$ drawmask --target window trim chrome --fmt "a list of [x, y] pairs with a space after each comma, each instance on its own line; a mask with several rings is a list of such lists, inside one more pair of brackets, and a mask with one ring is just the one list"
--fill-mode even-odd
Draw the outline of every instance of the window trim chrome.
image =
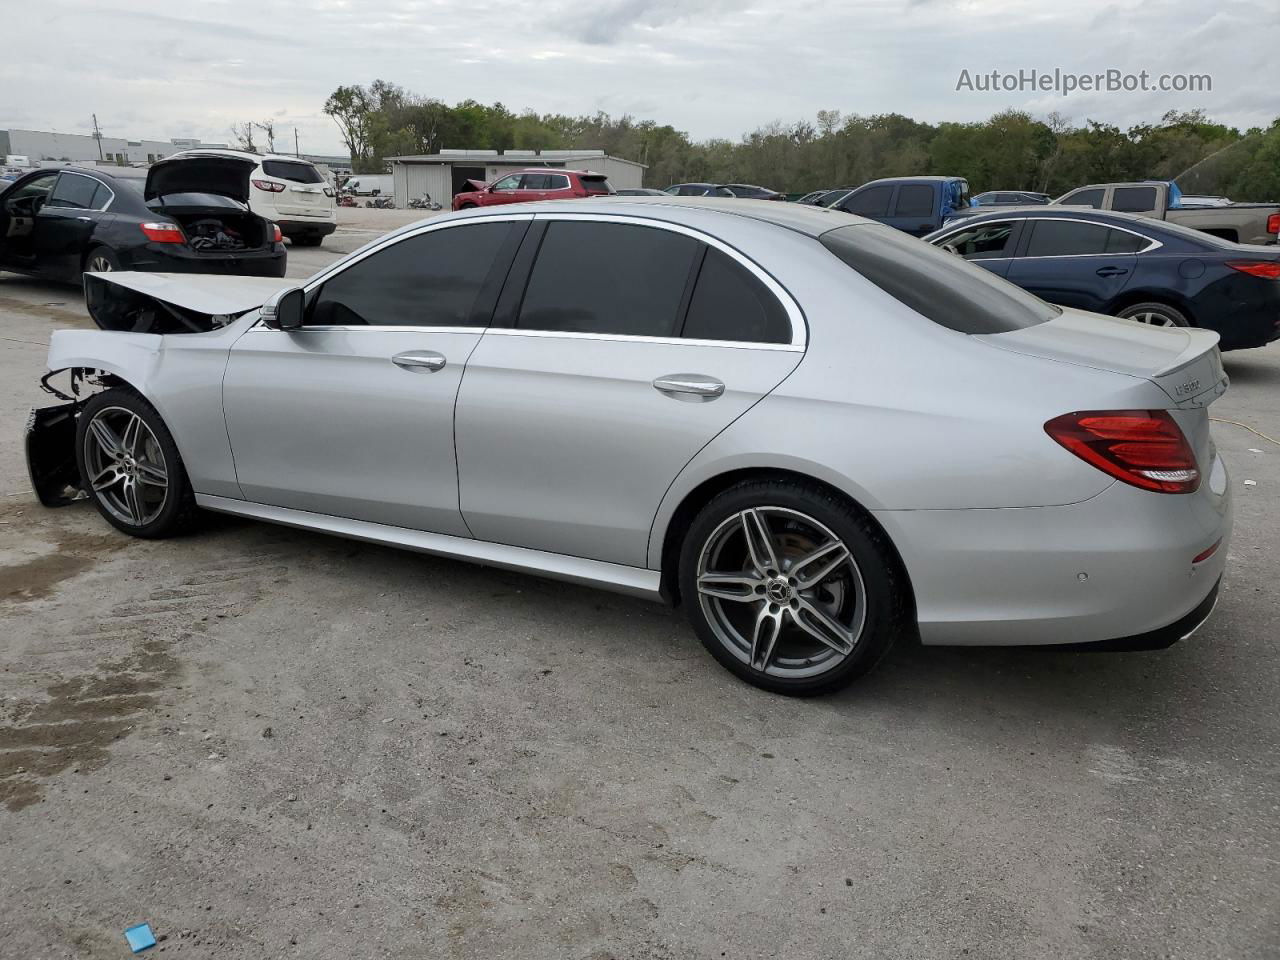
[[[784, 344], [731, 340], [699, 340], [676, 337], [655, 337], [551, 331], [539, 331], [488, 327], [435, 327], [422, 325], [302, 326], [299, 331], [390, 331], [441, 332], [476, 331], [491, 333], [506, 330], [502, 335], [533, 335], [588, 339], [654, 342], [706, 346], [737, 346], [761, 349], [783, 349], [802, 352], [807, 348], [808, 330], [804, 312], [789, 291], [762, 267], [723, 240], [686, 225], [638, 215], [561, 212], [552, 213], [504, 213], [472, 215], [427, 222], [384, 237], [368, 247], [330, 265], [304, 283], [301, 287], [306, 295], [337, 274], [396, 243], [438, 230], [483, 223], [533, 221], [585, 221], [647, 226], [689, 236], [723, 252], [758, 279], [781, 303], [791, 328], [791, 341]], [[254, 328], [269, 329], [259, 321]]]
[[[1139, 256], [1153, 252], [1163, 247], [1163, 242], [1133, 229], [1081, 218], [1037, 215], [1033, 214], [1019, 217], [998, 217], [985, 223], [1019, 223], [1052, 221], [1081, 223], [1109, 230], [1115, 230], [1133, 235], [1147, 241], [1149, 245], [1137, 251], [1106, 253], [995, 257], [966, 259], [966, 262], [993, 261], [1014, 261], [1096, 257]], [[939, 247], [951, 237], [960, 232], [974, 226], [971, 219], [962, 225], [929, 241], [933, 245]]]
[[[71, 210], [85, 210], [95, 212], [105, 212], [114, 200], [116, 195], [112, 187], [100, 179], [91, 175], [74, 170], [64, 170], [60, 169], [56, 172], [58, 180], [63, 176], [76, 176], [90, 181], [105, 188], [111, 196], [101, 207], [57, 206], [52, 209]], [[56, 178], [54, 185], [50, 190], [50, 197], [58, 184]]]
[[782, 305], [791, 329], [791, 340], [785, 344], [772, 344], [740, 340], [723, 340], [698, 341], [679, 337], [651, 337], [632, 335], [599, 334], [512, 329], [513, 333], [559, 336], [569, 334], [576, 337], [635, 340], [650, 342], [693, 343], [758, 347], [786, 347], [803, 350], [807, 347], [807, 323], [800, 305], [791, 295], [769, 272], [729, 244], [700, 230], [681, 224], [640, 215], [558, 212], [552, 213], [534, 213], [535, 220], [549, 222], [561, 221], [582, 222], [598, 222], [645, 226], [685, 235], [718, 250], [736, 262], [759, 280]]

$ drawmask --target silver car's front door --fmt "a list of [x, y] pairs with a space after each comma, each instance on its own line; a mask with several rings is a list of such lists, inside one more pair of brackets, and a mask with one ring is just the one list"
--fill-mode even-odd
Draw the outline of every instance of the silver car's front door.
[[[566, 218], [549, 223], [511, 326], [489, 328], [471, 357], [459, 393], [456, 422], [461, 508], [475, 538], [621, 564], [645, 566], [650, 527], [662, 497], [678, 473], [699, 450], [792, 372], [803, 354], [803, 320], [783, 290], [735, 252], [683, 234], [601, 218]], [[636, 335], [643, 328], [663, 335]]]
[[454, 404], [466, 362], [492, 312], [497, 290], [529, 218], [493, 217], [431, 227], [376, 248], [309, 286], [306, 321], [300, 330], [250, 329], [232, 348], [224, 383], [224, 409], [240, 489], [249, 501], [457, 536], [468, 535], [459, 511], [453, 428]]
[[364, 328], [279, 331], [259, 326], [240, 338], [232, 349], [224, 385], [224, 407], [241, 491], [249, 501], [460, 536], [467, 535], [458, 510], [453, 435], [453, 403], [467, 356], [480, 338], [480, 330], [456, 331]]

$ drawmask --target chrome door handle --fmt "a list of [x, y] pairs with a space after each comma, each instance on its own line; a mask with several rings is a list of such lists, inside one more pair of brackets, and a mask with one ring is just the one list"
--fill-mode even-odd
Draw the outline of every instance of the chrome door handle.
[[721, 396], [725, 390], [725, 384], [717, 379], [699, 374], [672, 374], [652, 380], [652, 386], [660, 392], [678, 400], [701, 402], [713, 400]]
[[446, 364], [446, 359], [442, 354], [432, 351], [418, 351], [398, 354], [391, 358], [392, 362], [401, 368], [413, 371], [420, 371], [435, 372], [444, 368]]
[[86, 222], [92, 222], [92, 218], [87, 216], [77, 216], [75, 219]]

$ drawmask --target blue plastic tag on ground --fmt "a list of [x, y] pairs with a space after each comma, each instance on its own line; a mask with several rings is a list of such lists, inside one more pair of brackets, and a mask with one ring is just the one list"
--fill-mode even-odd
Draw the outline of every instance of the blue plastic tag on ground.
[[125, 929], [124, 934], [131, 949], [135, 954], [155, 945], [156, 941], [149, 924], [144, 923]]

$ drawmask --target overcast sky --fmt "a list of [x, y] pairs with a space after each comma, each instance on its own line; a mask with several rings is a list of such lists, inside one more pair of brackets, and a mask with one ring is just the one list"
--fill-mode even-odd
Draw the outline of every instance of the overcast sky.
[[[979, 120], [1006, 106], [1126, 125], [1157, 120], [1167, 109], [1204, 107], [1217, 119], [1242, 127], [1268, 124], [1280, 111], [1276, 52], [1280, 47], [1280, 0], [1073, 0], [863, 0], [848, 3], [776, 0], [620, 0], [465, 3], [446, 0], [216, 0], [158, 3], [154, 0], [2, 0], [0, 28], [7, 36], [0, 62], [0, 127], [88, 133], [95, 110], [105, 135], [136, 139], [187, 136], [227, 142], [232, 122], [271, 117], [290, 140], [296, 125], [304, 152], [339, 153], [342, 140], [321, 105], [335, 86], [381, 78], [450, 103], [470, 98], [520, 111], [588, 113], [598, 110], [671, 124], [696, 138], [735, 137], [773, 120], [811, 119], [819, 108], [866, 114], [896, 111], [924, 121]], [[1210, 93], [957, 93], [959, 74], [1032, 69], [1089, 73], [1108, 70], [1211, 74]]]

